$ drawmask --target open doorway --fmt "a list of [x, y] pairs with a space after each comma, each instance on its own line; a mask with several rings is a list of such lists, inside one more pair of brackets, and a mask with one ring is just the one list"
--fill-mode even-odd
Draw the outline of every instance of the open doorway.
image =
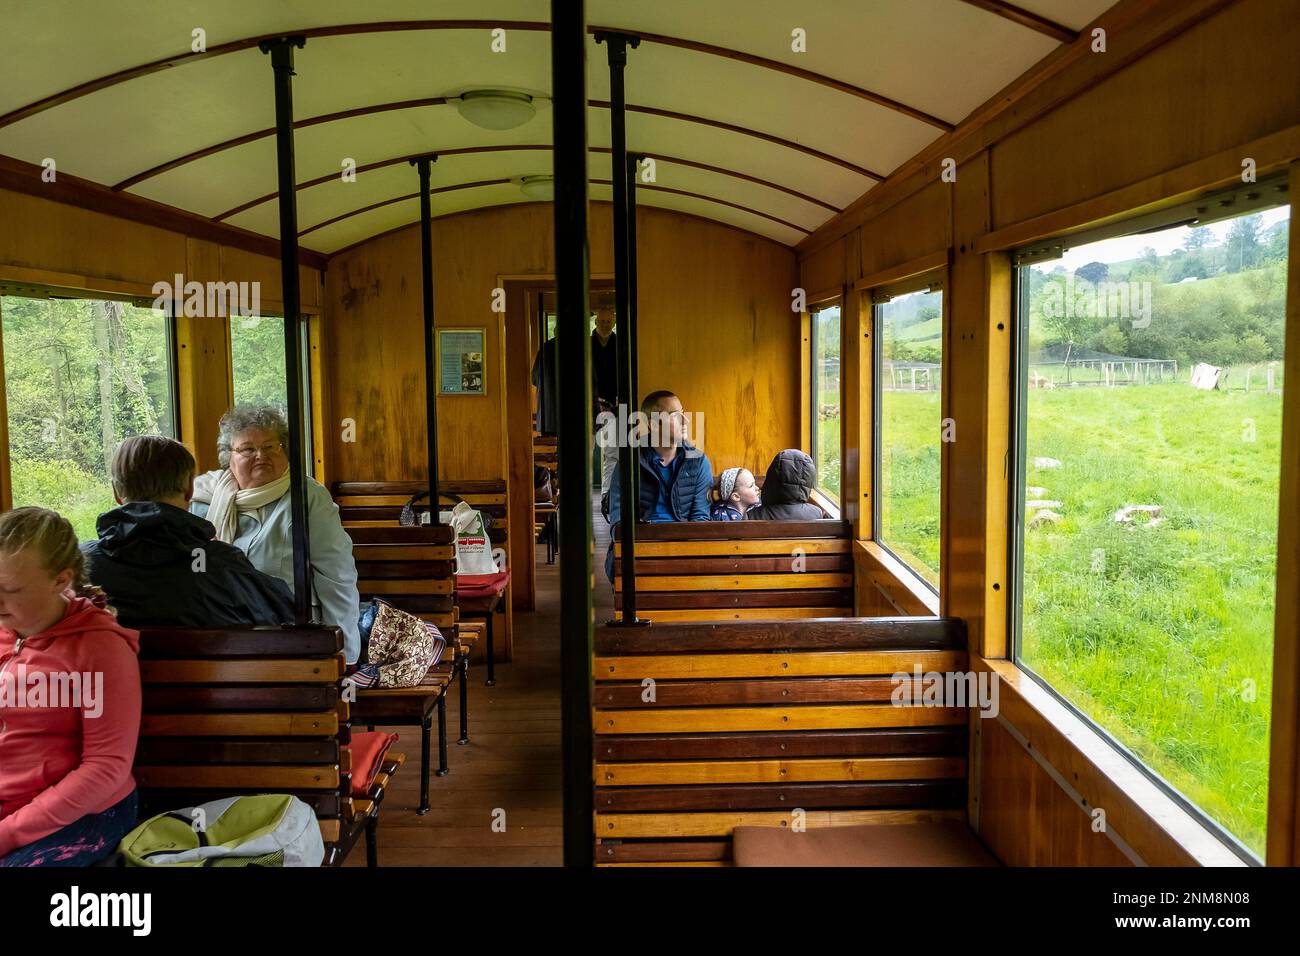
[[[539, 386], [534, 384], [534, 369], [545, 342], [555, 339], [555, 286], [551, 276], [504, 281], [507, 307], [505, 336], [507, 425], [512, 553], [514, 608], [527, 611], [536, 607], [537, 533], [534, 469], [540, 465], [554, 472], [554, 416], [538, 415], [539, 409], [555, 398], [556, 382], [562, 370], [538, 377]], [[612, 278], [592, 278], [589, 325], [594, 331], [596, 312], [603, 309], [613, 310]]]

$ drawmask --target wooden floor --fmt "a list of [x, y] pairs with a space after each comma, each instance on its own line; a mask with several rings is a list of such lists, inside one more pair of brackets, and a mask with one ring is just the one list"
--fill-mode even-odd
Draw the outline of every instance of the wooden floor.
[[[379, 837], [380, 866], [559, 866], [562, 862], [562, 825], [559, 627], [559, 565], [545, 564], [545, 547], [537, 549], [537, 610], [514, 613], [514, 662], [496, 667], [497, 685], [484, 687], [485, 669], [479, 664], [470, 669], [469, 745], [458, 746], [459, 689], [448, 696], [449, 774], [441, 778], [430, 774], [430, 813], [420, 818], [413, 810], [418, 805], [419, 729], [412, 727], [383, 728], [402, 736], [395, 748], [406, 753], [407, 763], [394, 780], [381, 811]], [[612, 594], [604, 577], [603, 562], [609, 539], [607, 524], [595, 507], [596, 622], [602, 622], [612, 615]], [[365, 866], [364, 846], [358, 845], [349, 856], [347, 866]], [[436, 738], [432, 758], [436, 766]]]

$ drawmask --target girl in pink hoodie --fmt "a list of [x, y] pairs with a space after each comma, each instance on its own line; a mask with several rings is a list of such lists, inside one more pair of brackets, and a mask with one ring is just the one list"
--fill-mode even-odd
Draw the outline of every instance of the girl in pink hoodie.
[[0, 516], [0, 866], [85, 866], [109, 855], [136, 823], [137, 801], [132, 769], [140, 722], [141, 696], [137, 632], [119, 626], [114, 616], [74, 590], [85, 586], [83, 559], [71, 524], [53, 511], [22, 507]]

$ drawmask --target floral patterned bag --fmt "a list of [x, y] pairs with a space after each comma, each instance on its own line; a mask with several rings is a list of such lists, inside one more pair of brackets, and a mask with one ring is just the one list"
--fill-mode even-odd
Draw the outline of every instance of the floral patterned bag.
[[445, 648], [445, 640], [436, 626], [375, 597], [371, 602], [375, 612], [368, 640], [367, 663], [378, 668], [377, 686], [381, 688], [400, 688], [417, 686], [422, 682], [428, 670], [439, 662]]

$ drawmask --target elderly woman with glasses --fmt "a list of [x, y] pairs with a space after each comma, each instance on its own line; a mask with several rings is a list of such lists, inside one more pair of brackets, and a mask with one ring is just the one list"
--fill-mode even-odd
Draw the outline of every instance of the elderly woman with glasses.
[[[242, 549], [256, 568], [294, 586], [287, 420], [278, 410], [269, 407], [237, 406], [224, 415], [219, 423], [218, 458], [223, 468], [196, 477], [190, 511], [209, 520], [215, 527], [218, 539]], [[342, 526], [338, 509], [327, 490], [313, 478], [306, 477], [306, 504], [312, 575], [312, 601], [317, 620], [340, 628], [344, 632], [347, 662], [355, 662], [360, 652], [358, 577], [352, 553], [352, 542]]]

